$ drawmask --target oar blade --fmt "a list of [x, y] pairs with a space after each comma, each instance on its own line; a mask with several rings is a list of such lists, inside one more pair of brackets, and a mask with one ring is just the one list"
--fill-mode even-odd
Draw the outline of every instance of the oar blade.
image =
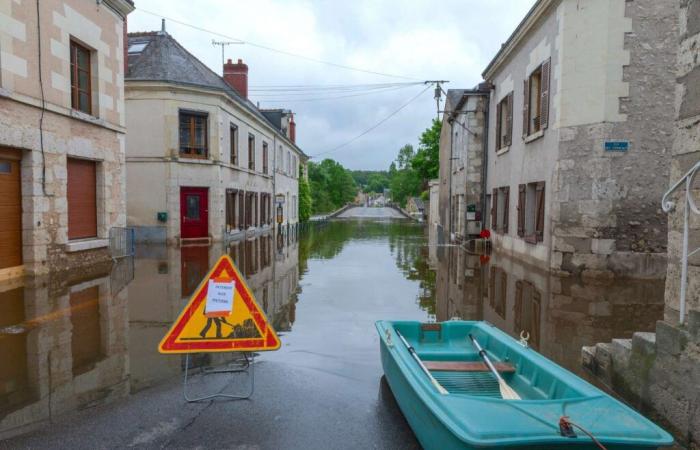
[[499, 386], [501, 395], [503, 399], [510, 400], [521, 400], [521, 397], [508, 385], [503, 380], [499, 380]]

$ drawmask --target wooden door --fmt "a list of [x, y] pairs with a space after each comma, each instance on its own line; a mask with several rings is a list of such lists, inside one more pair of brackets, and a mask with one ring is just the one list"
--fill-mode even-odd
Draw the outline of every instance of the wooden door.
[[67, 158], [67, 174], [68, 178], [67, 191], [68, 213], [68, 236], [69, 240], [96, 237], [97, 235], [96, 185], [96, 162], [87, 160]]
[[208, 236], [208, 188], [188, 187], [181, 187], [180, 204], [181, 228], [181, 238], [200, 238]]
[[20, 153], [7, 150], [0, 149], [0, 269], [22, 265], [22, 229], [21, 218], [22, 214], [21, 195]]

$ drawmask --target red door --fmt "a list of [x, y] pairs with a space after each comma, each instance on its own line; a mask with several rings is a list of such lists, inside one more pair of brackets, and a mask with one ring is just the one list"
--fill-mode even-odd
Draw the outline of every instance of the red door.
[[208, 188], [185, 187], [181, 187], [180, 199], [181, 225], [181, 238], [195, 238], [208, 237]]

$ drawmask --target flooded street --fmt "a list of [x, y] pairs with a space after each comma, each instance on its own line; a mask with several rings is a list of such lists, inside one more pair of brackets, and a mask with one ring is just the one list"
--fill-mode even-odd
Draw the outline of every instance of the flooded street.
[[[343, 220], [331, 222], [289, 238], [262, 236], [235, 244], [194, 247], [140, 247], [135, 258], [69, 276], [28, 279], [0, 288], [0, 447], [108, 448], [130, 446], [154, 447], [329, 448], [418, 448], [418, 444], [383, 381], [374, 322], [379, 319], [442, 320], [457, 318], [489, 321], [514, 336], [529, 335], [528, 344], [568, 369], [585, 376], [580, 367], [581, 346], [631, 336], [633, 331], [651, 330], [663, 314], [664, 281], [586, 280], [555, 277], [499, 255], [482, 256], [454, 247], [429, 246], [424, 226], [404, 221]], [[183, 356], [159, 354], [156, 347], [211, 266], [224, 251], [232, 257], [282, 340], [280, 351], [259, 354], [255, 360], [255, 392], [251, 400], [186, 403], [182, 397]], [[244, 392], [250, 375], [195, 375], [192, 387], [193, 393]], [[226, 354], [196, 356], [194, 365], [223, 364], [233, 357]]]

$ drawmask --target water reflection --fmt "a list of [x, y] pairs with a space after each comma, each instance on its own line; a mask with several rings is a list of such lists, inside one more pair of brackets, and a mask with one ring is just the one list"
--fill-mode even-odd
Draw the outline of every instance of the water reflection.
[[[51, 420], [56, 414], [127, 395], [129, 387], [127, 340], [128, 332], [128, 314], [126, 290], [112, 290], [112, 266], [108, 264], [77, 273], [26, 279], [0, 285], [0, 434], [0, 438], [21, 432], [32, 426]], [[115, 270], [124, 271], [120, 264]]]
[[441, 321], [457, 318], [469, 320], [486, 320], [515, 337], [528, 336], [529, 345], [561, 365], [581, 375], [587, 376], [580, 367], [580, 347], [601, 342], [608, 342], [615, 338], [629, 338], [636, 331], [653, 331], [656, 322], [663, 316], [664, 280], [603, 279], [599, 280], [559, 277], [499, 254], [492, 254], [488, 259], [455, 247], [448, 247], [437, 253], [436, 320]]
[[[0, 426], [0, 440], [44, 424], [60, 414], [127, 396], [166, 379], [180, 375], [183, 368], [183, 358], [177, 355], [163, 356], [156, 354], [158, 344], [210, 268], [223, 253], [231, 255], [245, 276], [249, 286], [278, 331], [290, 331], [295, 320], [299, 272], [299, 246], [295, 233], [276, 239], [271, 235], [215, 246], [170, 247], [160, 246], [138, 248], [136, 257], [121, 259], [115, 263], [94, 267], [89, 271], [25, 279], [0, 285]], [[232, 358], [228, 353], [197, 358], [200, 364], [218, 363]]]

